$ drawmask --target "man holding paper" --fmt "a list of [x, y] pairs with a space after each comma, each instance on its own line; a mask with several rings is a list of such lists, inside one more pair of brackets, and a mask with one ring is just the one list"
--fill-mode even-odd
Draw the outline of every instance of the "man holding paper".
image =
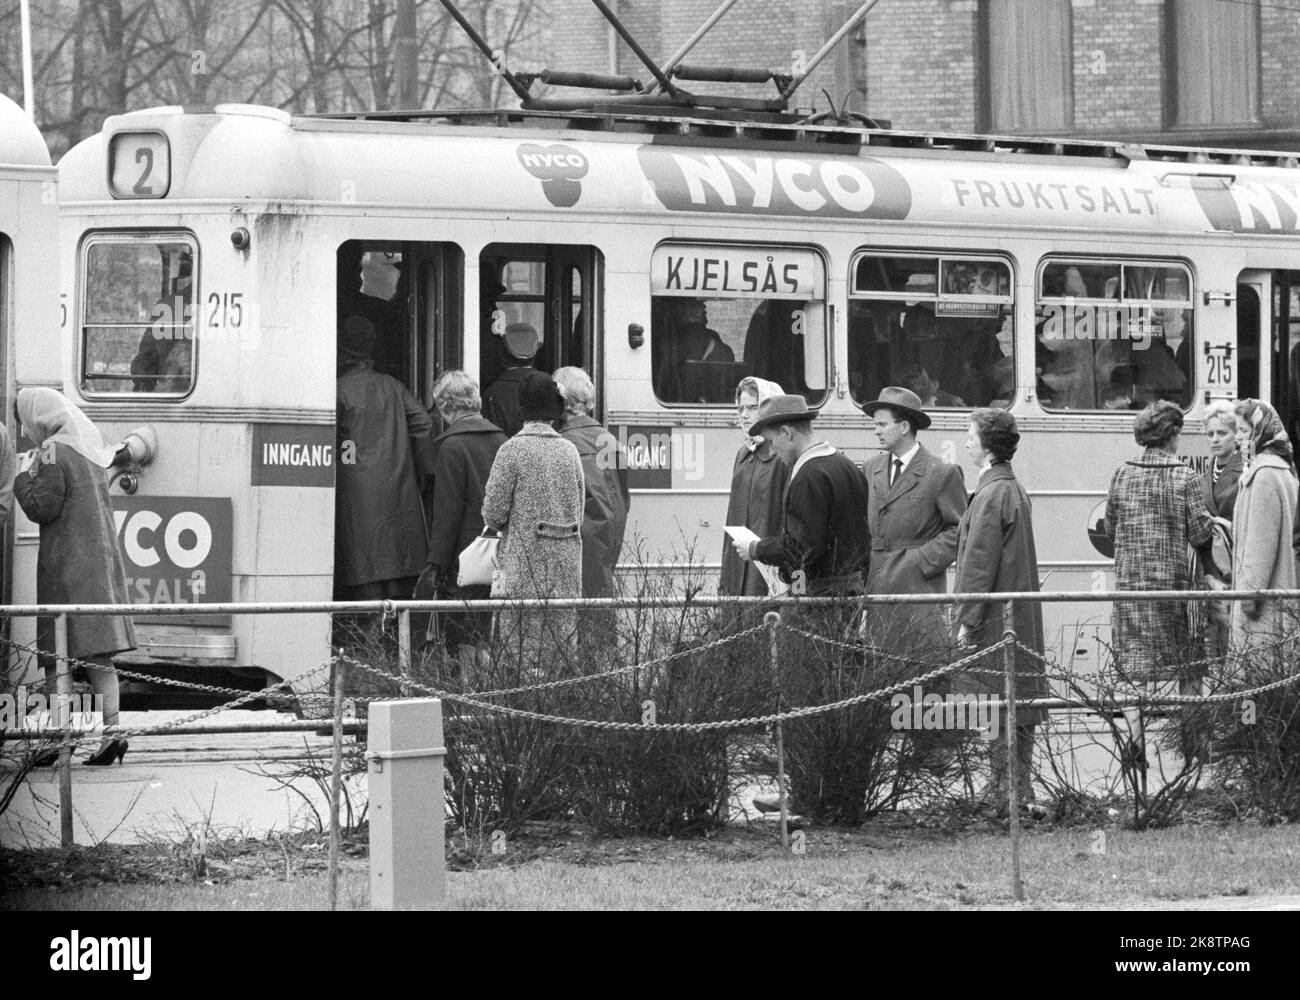
[[781, 534], [759, 539], [750, 531], [727, 527], [733, 548], [740, 559], [773, 566], [795, 595], [865, 594], [865, 574], [871, 549], [867, 525], [867, 483], [861, 471], [845, 454], [813, 436], [812, 422], [817, 416], [801, 395], [779, 395], [763, 401], [748, 434], [762, 437], [779, 457], [792, 467], [784, 496]]

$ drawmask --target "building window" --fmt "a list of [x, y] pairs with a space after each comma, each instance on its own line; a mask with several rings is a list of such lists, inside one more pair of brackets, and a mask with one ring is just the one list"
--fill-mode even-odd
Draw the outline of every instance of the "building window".
[[1260, 82], [1259, 47], [1260, 25], [1258, 4], [1249, 0], [1226, 2], [1219, 0], [1167, 0], [1165, 7], [1168, 34], [1169, 68], [1167, 84], [1173, 126], [1198, 126], [1214, 124], [1256, 124], [1259, 120]]
[[1073, 129], [1073, 94], [1071, 8], [1069, 0], [984, 0], [980, 7], [982, 99], [981, 125], [989, 131], [1024, 132]]

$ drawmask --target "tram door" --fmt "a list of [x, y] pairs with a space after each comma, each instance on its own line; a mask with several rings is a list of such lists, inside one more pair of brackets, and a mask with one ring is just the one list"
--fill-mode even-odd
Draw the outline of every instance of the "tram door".
[[547, 373], [568, 365], [586, 369], [598, 391], [596, 419], [603, 419], [602, 362], [599, 346], [602, 309], [603, 259], [598, 249], [588, 246], [529, 244], [491, 244], [483, 250], [480, 260], [480, 380], [483, 390], [490, 386], [508, 365], [501, 338], [510, 323], [527, 323], [537, 333], [540, 343], [532, 366]]
[[[11, 338], [10, 311], [12, 299], [11, 281], [13, 272], [12, 263], [12, 244], [4, 234], [0, 232], [0, 409], [0, 418], [8, 428], [13, 405], [12, 400], [12, 388], [8, 379]], [[0, 603], [10, 604], [12, 595], [12, 562], [10, 556], [13, 550], [13, 516], [0, 530]], [[10, 619], [6, 618], [0, 625], [0, 634], [7, 639]], [[20, 429], [14, 425], [11, 430], [11, 440], [16, 444]]]
[[1237, 284], [1238, 398], [1265, 398], [1273, 404], [1287, 429], [1294, 447], [1300, 446], [1300, 270], [1242, 271]]

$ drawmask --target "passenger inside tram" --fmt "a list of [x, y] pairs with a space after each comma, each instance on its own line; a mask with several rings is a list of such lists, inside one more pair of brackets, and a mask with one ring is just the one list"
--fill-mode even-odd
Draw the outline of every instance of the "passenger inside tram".
[[162, 259], [162, 288], [157, 301], [150, 312], [150, 325], [144, 330], [129, 368], [132, 379], [132, 390], [139, 392], [182, 392], [190, 387], [193, 364], [192, 328], [187, 324], [193, 309], [192, 257], [187, 248], [172, 261], [166, 253]]

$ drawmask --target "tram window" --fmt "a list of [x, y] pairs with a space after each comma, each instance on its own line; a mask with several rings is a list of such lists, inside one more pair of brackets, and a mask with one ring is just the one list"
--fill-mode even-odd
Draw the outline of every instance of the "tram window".
[[1169, 400], [1188, 407], [1192, 397], [1193, 312], [1190, 271], [1181, 265], [1162, 262], [1102, 262], [1083, 260], [1052, 260], [1040, 270], [1035, 323], [1035, 362], [1038, 375], [1037, 393], [1044, 407], [1066, 410], [1139, 410], [1155, 400]]
[[88, 394], [141, 392], [182, 397], [193, 388], [195, 372], [194, 244], [185, 238], [96, 238], [85, 245], [82, 290], [81, 389]]
[[666, 404], [734, 405], [736, 386], [745, 377], [754, 376], [778, 383], [788, 393], [801, 394], [814, 406], [824, 401], [827, 385], [827, 322], [824, 261], [816, 252], [805, 248], [670, 245], [658, 247], [652, 259], [651, 339], [652, 381], [657, 397]]
[[848, 320], [849, 388], [858, 405], [876, 398], [883, 387], [899, 384], [916, 392], [927, 408], [1010, 405], [1014, 392], [1013, 336], [1012, 331], [1013, 302], [1010, 266], [1005, 261], [967, 256], [905, 255], [881, 256], [863, 254], [854, 261]]

